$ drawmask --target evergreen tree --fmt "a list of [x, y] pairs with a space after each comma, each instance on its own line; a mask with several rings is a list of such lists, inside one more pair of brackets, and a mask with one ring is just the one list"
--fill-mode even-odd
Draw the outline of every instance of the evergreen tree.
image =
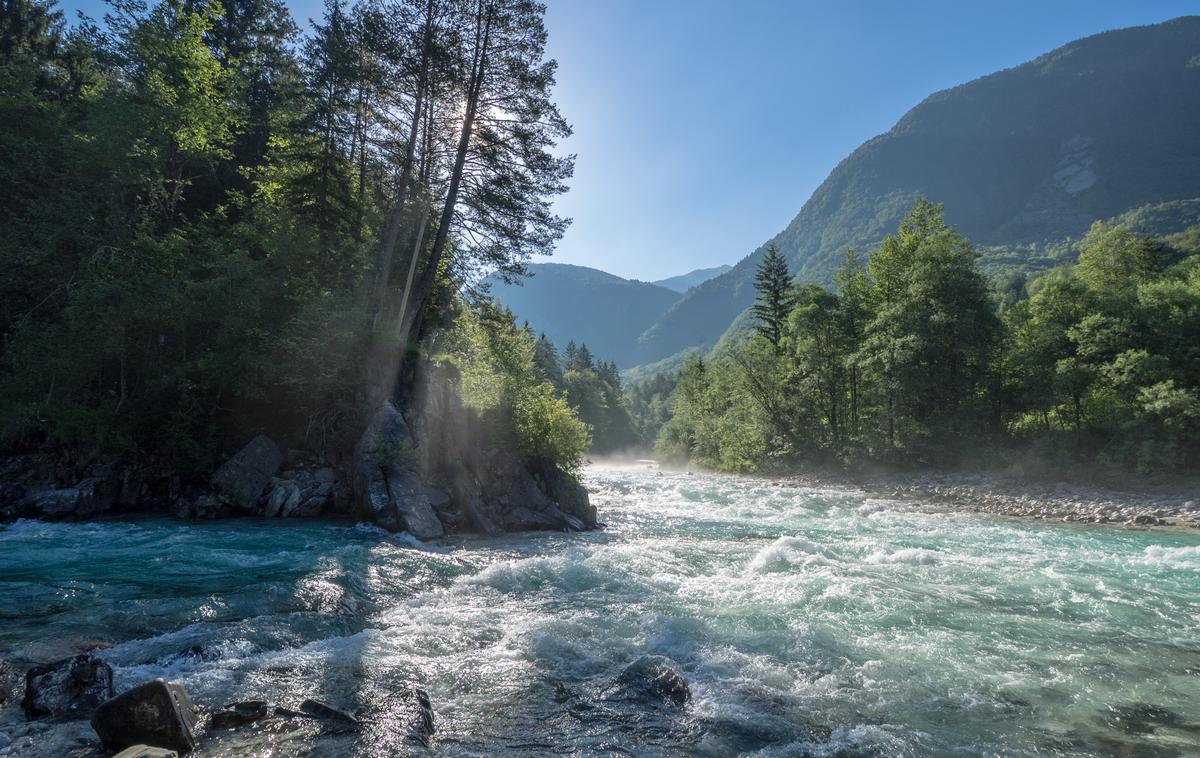
[[779, 253], [775, 244], [771, 243], [757, 270], [754, 285], [759, 294], [757, 302], [751, 307], [751, 313], [758, 321], [755, 327], [756, 331], [767, 339], [777, 352], [781, 350], [780, 345], [787, 318], [795, 302], [795, 296], [788, 270], [787, 262]]
[[563, 372], [557, 351], [552, 341], [551, 342], [544, 333], [539, 335], [535, 345], [533, 360], [540, 379], [549, 382], [559, 390], [563, 389]]

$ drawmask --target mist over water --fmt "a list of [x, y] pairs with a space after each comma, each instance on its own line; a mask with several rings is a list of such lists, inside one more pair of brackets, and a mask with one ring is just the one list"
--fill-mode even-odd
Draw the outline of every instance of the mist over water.
[[[99, 654], [115, 667], [118, 690], [158, 675], [182, 682], [196, 702], [212, 710], [232, 700], [259, 699], [293, 707], [309, 696], [373, 716], [377, 723], [362, 733], [329, 734], [312, 723], [279, 722], [265, 729], [208, 734], [200, 756], [293, 755], [394, 755], [403, 744], [387, 726], [387, 695], [409, 680], [424, 683], [436, 710], [438, 754], [544, 754], [557, 752], [684, 755], [1187, 755], [1200, 749], [1200, 534], [1050, 524], [923, 510], [844, 489], [787, 488], [762, 479], [661, 473], [634, 466], [604, 465], [585, 472], [605, 529], [590, 534], [517, 536], [426, 547], [359, 525], [240, 521], [189, 525], [169, 520], [67, 524], [21, 522], [0, 529], [0, 656], [42, 660], [72, 653], [90, 639], [113, 644]], [[611, 697], [611, 683], [626, 665], [647, 652], [670, 657], [695, 696], [685, 709]], [[15, 737], [0, 755], [70, 755], [90, 733], [86, 723], [40, 726], [28, 735], [15, 702], [0, 707], [0, 732]]]

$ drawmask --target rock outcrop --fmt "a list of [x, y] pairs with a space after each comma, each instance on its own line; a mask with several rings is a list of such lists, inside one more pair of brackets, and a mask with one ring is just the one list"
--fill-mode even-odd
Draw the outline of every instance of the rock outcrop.
[[87, 655], [79, 655], [74, 657], [35, 667], [27, 671], [25, 690], [22, 706], [27, 719], [50, 718], [84, 718], [98, 706], [113, 696], [113, 672], [111, 667], [100, 659]]
[[213, 489], [231, 504], [247, 510], [254, 510], [271, 480], [283, 463], [283, 454], [275, 443], [268, 437], [259, 435], [217, 469], [211, 480]]
[[597, 516], [584, 487], [549, 461], [528, 460], [514, 452], [489, 443], [486, 424], [458, 400], [456, 371], [448, 365], [432, 365], [421, 372], [407, 421], [389, 401], [378, 408], [354, 452], [354, 491], [361, 515], [392, 531], [406, 531], [423, 540], [462, 530], [491, 535], [508, 531], [593, 529]]
[[134, 474], [132, 466], [119, 462], [80, 464], [59, 456], [34, 454], [12, 457], [0, 463], [0, 522], [22, 517], [49, 520], [69, 520], [89, 518], [110, 513], [136, 509], [145, 496], [144, 486]]
[[379, 407], [355, 448], [353, 462], [353, 488], [360, 515], [391, 531], [407, 531], [420, 539], [429, 539], [442, 536], [445, 532], [444, 526], [434, 510], [417, 471], [418, 464], [414, 442], [404, 419], [389, 400]]
[[104, 745], [110, 751], [120, 751], [136, 745], [151, 745], [184, 753], [190, 752], [196, 745], [195, 729], [198, 713], [182, 686], [158, 678], [128, 690], [100, 705], [92, 716], [91, 724]]

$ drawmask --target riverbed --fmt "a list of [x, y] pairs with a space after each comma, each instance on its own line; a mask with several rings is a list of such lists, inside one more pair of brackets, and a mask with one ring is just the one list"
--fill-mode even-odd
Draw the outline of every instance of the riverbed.
[[[428, 691], [436, 715], [435, 753], [442, 755], [830, 755], [1200, 755], [1200, 534], [1030, 521], [927, 508], [848, 487], [786, 486], [752, 478], [661, 472], [638, 466], [591, 466], [584, 475], [605, 527], [587, 534], [537, 534], [424, 545], [359, 524], [246, 520], [191, 524], [165, 519], [58, 524], [24, 521], [0, 527], [0, 660], [10, 669], [92, 648], [114, 667], [118, 690], [157, 676], [179, 681], [203, 708], [252, 698], [292, 707], [310, 696], [379, 719], [389, 694], [415, 681]], [[334, 733], [315, 723], [284, 721], [203, 736], [197, 756], [393, 755], [408, 749], [385, 729]], [[12, 700], [0, 706], [0, 755], [98, 756], [87, 722], [30, 724]], [[624, 667], [646, 653], [668, 657], [693, 692], [687, 705], [611, 697], [613, 683]]]

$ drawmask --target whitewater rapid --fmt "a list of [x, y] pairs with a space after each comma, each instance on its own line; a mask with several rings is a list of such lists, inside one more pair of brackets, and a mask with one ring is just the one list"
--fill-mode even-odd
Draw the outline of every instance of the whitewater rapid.
[[[605, 527], [589, 534], [540, 534], [424, 545], [361, 525], [252, 520], [189, 524], [170, 520], [53, 524], [25, 521], [0, 528], [0, 669], [65, 655], [93, 646], [115, 668], [117, 689], [159, 676], [182, 682], [196, 702], [213, 709], [233, 700], [260, 699], [288, 707], [314, 696], [350, 711], [374, 712], [394, 689], [414, 680], [428, 689], [436, 714], [435, 754], [816, 755], [1175, 755], [1200, 753], [1200, 534], [1050, 524], [920, 508], [847, 489], [788, 487], [750, 478], [662, 473], [638, 466], [591, 466], [584, 475]], [[386, 732], [328, 734], [312, 723], [281, 722], [262, 729], [206, 734], [196, 756], [396, 755], [402, 748]], [[87, 723], [27, 724], [13, 699], [0, 704], [0, 755], [93, 756]], [[694, 699], [684, 708], [610, 698], [605, 694], [624, 666], [647, 653], [669, 657], [690, 685]]]

